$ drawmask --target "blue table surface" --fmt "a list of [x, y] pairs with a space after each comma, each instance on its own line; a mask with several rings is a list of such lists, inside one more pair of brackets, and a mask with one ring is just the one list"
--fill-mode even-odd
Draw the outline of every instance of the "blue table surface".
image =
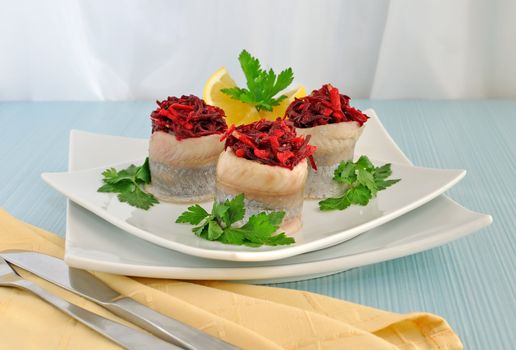
[[[451, 324], [463, 341], [466, 349], [516, 349], [516, 101], [407, 101], [353, 100], [354, 104], [363, 109], [374, 108], [388, 130], [401, 148], [416, 165], [441, 168], [462, 168], [468, 171], [466, 178], [448, 192], [449, 196], [470, 209], [491, 214], [494, 220], [491, 226], [450, 244], [410, 256], [355, 269], [330, 276], [305, 281], [277, 284], [277, 286], [311, 291], [396, 312], [426, 311], [441, 315]], [[69, 131], [73, 129], [134, 137], [148, 137], [150, 132], [149, 114], [155, 104], [148, 102], [0, 102], [0, 206], [20, 219], [61, 235], [65, 233], [65, 198], [44, 184], [39, 174], [46, 171], [65, 171], [67, 167]]]

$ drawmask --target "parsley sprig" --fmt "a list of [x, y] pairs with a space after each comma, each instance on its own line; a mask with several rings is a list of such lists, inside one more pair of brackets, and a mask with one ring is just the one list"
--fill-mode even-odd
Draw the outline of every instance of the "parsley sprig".
[[221, 89], [222, 92], [228, 95], [232, 98], [245, 103], [253, 104], [258, 111], [262, 110], [272, 111], [273, 107], [279, 105], [281, 101], [287, 98], [286, 94], [275, 98], [278, 93], [283, 90], [291, 84], [294, 78], [292, 69], [290, 68], [284, 70], [278, 75], [271, 69], [268, 71], [263, 70], [258, 59], [254, 57], [244, 49], [240, 54], [238, 59], [247, 81], [247, 89], [237, 87]]
[[240, 194], [232, 199], [222, 203], [214, 202], [211, 213], [209, 213], [198, 204], [191, 206], [177, 218], [176, 223], [188, 223], [194, 225], [198, 225], [191, 229], [199, 237], [212, 241], [219, 241], [226, 244], [239, 245], [244, 245], [254, 247], [258, 247], [264, 245], [274, 246], [291, 244], [295, 242], [294, 238], [288, 236], [283, 233], [273, 235], [278, 229], [286, 213], [282, 211], [267, 213], [263, 212], [251, 216], [245, 224], [239, 227], [234, 227], [234, 224], [243, 219], [245, 214], [244, 199], [244, 195]]
[[364, 206], [368, 204], [371, 199], [375, 197], [378, 192], [400, 181], [400, 179], [386, 179], [392, 175], [391, 164], [389, 163], [379, 167], [375, 167], [371, 162], [367, 156], [362, 156], [355, 162], [349, 161], [341, 162], [335, 170], [333, 180], [342, 184], [347, 184], [349, 187], [341, 197], [328, 198], [319, 202], [319, 207], [321, 211], [340, 210], [345, 209], [351, 205], [355, 204]]
[[151, 182], [151, 176], [147, 157], [145, 161], [141, 166], [130, 165], [128, 168], [118, 171], [114, 168], [107, 169], [101, 174], [104, 176], [103, 181], [104, 185], [97, 189], [98, 192], [111, 192], [118, 193], [118, 198], [121, 202], [125, 202], [132, 206], [146, 210], [155, 204], [159, 203], [157, 199], [151, 194], [143, 190], [143, 185]]

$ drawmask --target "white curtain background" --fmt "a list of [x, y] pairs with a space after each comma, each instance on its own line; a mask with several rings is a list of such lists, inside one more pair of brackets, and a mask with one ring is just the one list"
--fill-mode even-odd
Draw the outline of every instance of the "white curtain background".
[[516, 98], [516, 0], [419, 0], [321, 0], [317, 1], [287, 0], [216, 0], [212, 1], [136, 0], [56, 0], [50, 1], [2, 0], [0, 9], [0, 100], [152, 100], [185, 93], [201, 95], [204, 82], [217, 69], [225, 65], [240, 84], [244, 82], [237, 60], [238, 53], [244, 48], [277, 71], [290, 66], [295, 72], [295, 85], [304, 84], [309, 91], [329, 81], [354, 98], [429, 98], [433, 99], [484, 98]]

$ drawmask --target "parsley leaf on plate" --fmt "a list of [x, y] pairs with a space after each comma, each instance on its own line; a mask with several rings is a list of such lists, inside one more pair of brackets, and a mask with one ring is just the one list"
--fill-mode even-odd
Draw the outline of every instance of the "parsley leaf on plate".
[[145, 162], [140, 166], [131, 165], [127, 168], [119, 171], [113, 168], [106, 169], [102, 174], [103, 176], [103, 185], [96, 191], [101, 192], [109, 192], [118, 193], [118, 198], [121, 202], [125, 202], [132, 206], [142, 209], [147, 210], [152, 206], [159, 203], [157, 199], [152, 194], [148, 193], [143, 190], [143, 185], [150, 183], [151, 179], [148, 158], [146, 158]]
[[245, 103], [253, 104], [258, 111], [263, 110], [272, 111], [273, 107], [279, 105], [287, 96], [285, 95], [275, 96], [291, 84], [294, 78], [293, 72], [291, 68], [285, 69], [278, 76], [271, 68], [267, 71], [262, 69], [259, 60], [243, 49], [238, 58], [242, 69], [246, 78], [247, 85], [247, 89], [236, 87], [221, 89], [221, 92], [228, 95], [232, 98]]
[[210, 240], [216, 240], [222, 235], [223, 231], [223, 230], [217, 221], [213, 220], [210, 220], [208, 223], [208, 232], [207, 239]]
[[233, 224], [243, 219], [245, 214], [244, 199], [244, 195], [240, 194], [231, 200], [224, 203], [229, 207], [226, 215], [224, 223], [225, 223], [226, 227], [230, 227]]
[[355, 162], [349, 161], [341, 162], [335, 170], [333, 180], [339, 183], [347, 184], [349, 187], [341, 197], [329, 198], [323, 200], [319, 202], [319, 207], [321, 211], [342, 210], [347, 208], [353, 204], [366, 206], [372, 198], [376, 197], [376, 193], [400, 181], [400, 179], [387, 179], [392, 173], [391, 164], [389, 163], [379, 167], [375, 167], [371, 162], [367, 156], [362, 156]]
[[205, 218], [210, 215], [207, 211], [198, 204], [195, 204], [195, 205], [188, 207], [188, 210], [184, 212], [177, 218], [176, 223], [189, 223], [195, 225], [199, 224]]
[[119, 193], [117, 197], [121, 202], [125, 202], [132, 206], [146, 210], [147, 210], [152, 206], [159, 203], [157, 199], [151, 194], [144, 192], [139, 185], [132, 185], [130, 190]]
[[144, 162], [142, 166], [138, 167], [138, 168], [135, 174], [137, 180], [139, 180], [143, 181], [143, 183], [147, 184], [151, 182], [151, 176], [149, 164], [149, 158], [147, 157]]
[[176, 219], [176, 223], [189, 223], [197, 226], [191, 229], [196, 235], [202, 238], [213, 241], [218, 241], [226, 244], [239, 245], [245, 245], [253, 247], [258, 247], [264, 245], [276, 246], [277, 245], [286, 245], [295, 243], [294, 238], [288, 236], [283, 233], [273, 235], [278, 229], [285, 215], [283, 211], [267, 213], [263, 212], [251, 216], [247, 222], [237, 227], [233, 225], [243, 220], [245, 215], [244, 196], [245, 195], [241, 194], [231, 199], [220, 203], [215, 201], [210, 214], [198, 204], [191, 206]]
[[350, 206], [351, 202], [348, 200], [347, 196], [341, 196], [343, 197], [332, 198], [328, 198], [324, 200], [319, 202], [319, 204], [320, 210], [324, 211], [335, 210], [343, 210]]

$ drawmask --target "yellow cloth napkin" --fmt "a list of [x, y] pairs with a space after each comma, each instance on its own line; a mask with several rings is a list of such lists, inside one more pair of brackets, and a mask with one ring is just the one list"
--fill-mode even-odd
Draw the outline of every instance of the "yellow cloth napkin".
[[[308, 292], [233, 283], [204, 281], [188, 282], [184, 281], [127, 277], [102, 273], [94, 274], [116, 290], [164, 314], [168, 315], [244, 349], [409, 349], [462, 349], [462, 343], [444, 319], [427, 313], [396, 314]], [[12, 288], [0, 287], [0, 349], [77, 350], [120, 349], [115, 344], [27, 292]], [[63, 258], [63, 241], [60, 237], [20, 221], [0, 209], [0, 250], [19, 249], [36, 251]], [[16, 269], [19, 274], [73, 303], [101, 315], [128, 324], [116, 316], [93, 303], [57, 287], [21, 269]]]

